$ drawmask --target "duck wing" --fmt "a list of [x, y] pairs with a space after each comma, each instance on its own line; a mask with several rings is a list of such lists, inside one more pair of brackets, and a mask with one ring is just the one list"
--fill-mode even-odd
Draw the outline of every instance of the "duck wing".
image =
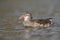
[[50, 22], [50, 20], [46, 19], [34, 19], [30, 21], [35, 22], [41, 24], [45, 24]]

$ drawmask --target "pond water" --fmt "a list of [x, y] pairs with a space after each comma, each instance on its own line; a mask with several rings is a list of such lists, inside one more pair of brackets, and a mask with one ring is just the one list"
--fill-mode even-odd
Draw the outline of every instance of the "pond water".
[[[60, 40], [60, 0], [0, 0], [0, 40]], [[35, 31], [32, 30], [33, 28], [27, 31], [26, 32], [27, 28], [26, 30], [23, 25], [17, 22], [19, 22], [19, 19], [18, 19], [21, 14], [22, 16], [22, 11], [27, 11], [32, 13], [33, 19], [47, 18], [52, 17], [53, 19], [53, 23], [54, 23], [51, 27], [47, 28], [43, 28], [35, 30]]]

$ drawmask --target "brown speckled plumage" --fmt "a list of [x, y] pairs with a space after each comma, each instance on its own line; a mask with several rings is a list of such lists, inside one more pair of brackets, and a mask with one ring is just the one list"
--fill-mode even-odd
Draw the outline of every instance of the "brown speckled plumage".
[[26, 12], [25, 13], [24, 18], [23, 25], [29, 27], [48, 27], [52, 25], [52, 20], [51, 22], [52, 18], [42, 19], [32, 19], [32, 17], [30, 13]]

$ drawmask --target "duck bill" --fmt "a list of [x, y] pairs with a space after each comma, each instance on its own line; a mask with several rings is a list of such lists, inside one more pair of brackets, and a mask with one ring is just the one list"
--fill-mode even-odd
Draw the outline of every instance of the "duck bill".
[[23, 15], [18, 18], [20, 19], [24, 19], [24, 15]]

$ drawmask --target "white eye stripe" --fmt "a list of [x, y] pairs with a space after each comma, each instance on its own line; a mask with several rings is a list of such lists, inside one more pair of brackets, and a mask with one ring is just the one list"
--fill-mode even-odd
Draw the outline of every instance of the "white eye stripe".
[[30, 16], [30, 14], [26, 14], [26, 16]]
[[25, 15], [29, 15], [31, 14], [27, 14]]

